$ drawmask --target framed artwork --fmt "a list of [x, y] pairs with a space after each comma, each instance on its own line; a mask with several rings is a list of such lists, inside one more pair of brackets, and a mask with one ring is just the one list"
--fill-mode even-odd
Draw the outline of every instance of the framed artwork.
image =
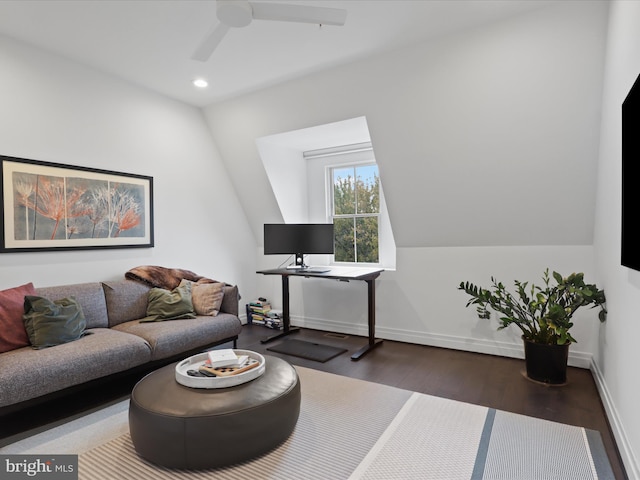
[[93, 249], [154, 247], [153, 220], [153, 177], [4, 156], [0, 156], [0, 195], [2, 199], [2, 215], [0, 249], [1, 253], [16, 252], [51, 251], [65, 249]]

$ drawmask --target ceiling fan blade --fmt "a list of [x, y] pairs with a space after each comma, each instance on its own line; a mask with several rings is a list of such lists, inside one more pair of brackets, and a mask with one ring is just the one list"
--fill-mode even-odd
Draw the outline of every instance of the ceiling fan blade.
[[347, 11], [343, 9], [324, 7], [306, 6], [286, 4], [280, 4], [256, 2], [250, 2], [254, 19], [296, 22], [341, 26], [345, 23]]
[[194, 52], [191, 58], [198, 61], [204, 62], [208, 60], [223, 38], [228, 31], [230, 27], [220, 22], [209, 34]]

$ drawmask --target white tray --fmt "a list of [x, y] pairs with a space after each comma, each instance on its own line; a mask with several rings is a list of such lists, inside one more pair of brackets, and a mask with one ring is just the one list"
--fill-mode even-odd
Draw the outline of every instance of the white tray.
[[175, 368], [175, 377], [177, 382], [187, 387], [208, 389], [225, 388], [248, 382], [262, 375], [265, 370], [265, 360], [263, 356], [256, 352], [245, 350], [233, 350], [238, 355], [246, 355], [259, 361], [258, 366], [244, 372], [226, 377], [196, 377], [187, 375], [187, 371], [193, 369], [197, 370], [208, 358], [208, 353], [201, 353], [188, 358], [178, 363]]

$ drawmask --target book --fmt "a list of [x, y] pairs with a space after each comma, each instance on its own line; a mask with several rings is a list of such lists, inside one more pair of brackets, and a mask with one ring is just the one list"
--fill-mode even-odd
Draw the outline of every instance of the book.
[[209, 360], [206, 360], [203, 365], [210, 368], [226, 368], [239, 367], [245, 365], [250, 356], [247, 355], [241, 355], [237, 356], [237, 361], [234, 363], [226, 363], [222, 365], [213, 366]]
[[267, 314], [270, 310], [270, 308], [262, 307], [255, 307], [251, 306], [249, 307], [252, 312], [260, 314]]
[[266, 319], [264, 323], [264, 326], [274, 329], [281, 329], [282, 327], [282, 322], [278, 320], [270, 319]]
[[239, 359], [233, 349], [223, 349], [219, 350], [212, 350], [208, 352], [208, 361], [207, 359], [208, 366], [213, 368], [237, 364]]
[[269, 301], [265, 299], [257, 299], [259, 300], [254, 300], [249, 302], [249, 305], [258, 307], [269, 306]]
[[249, 304], [249, 308], [257, 310], [269, 310], [271, 309], [271, 305], [267, 303], [262, 305]]

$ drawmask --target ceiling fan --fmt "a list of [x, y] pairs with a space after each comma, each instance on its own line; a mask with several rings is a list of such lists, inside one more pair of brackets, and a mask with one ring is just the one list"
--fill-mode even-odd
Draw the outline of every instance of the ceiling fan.
[[287, 4], [254, 2], [243, 0], [216, 0], [217, 17], [220, 22], [205, 38], [195, 51], [191, 58], [200, 61], [207, 61], [230, 28], [244, 27], [250, 24], [252, 20], [267, 20], [309, 23], [324, 25], [334, 25], [341, 26], [345, 24], [347, 10], [334, 8]]

